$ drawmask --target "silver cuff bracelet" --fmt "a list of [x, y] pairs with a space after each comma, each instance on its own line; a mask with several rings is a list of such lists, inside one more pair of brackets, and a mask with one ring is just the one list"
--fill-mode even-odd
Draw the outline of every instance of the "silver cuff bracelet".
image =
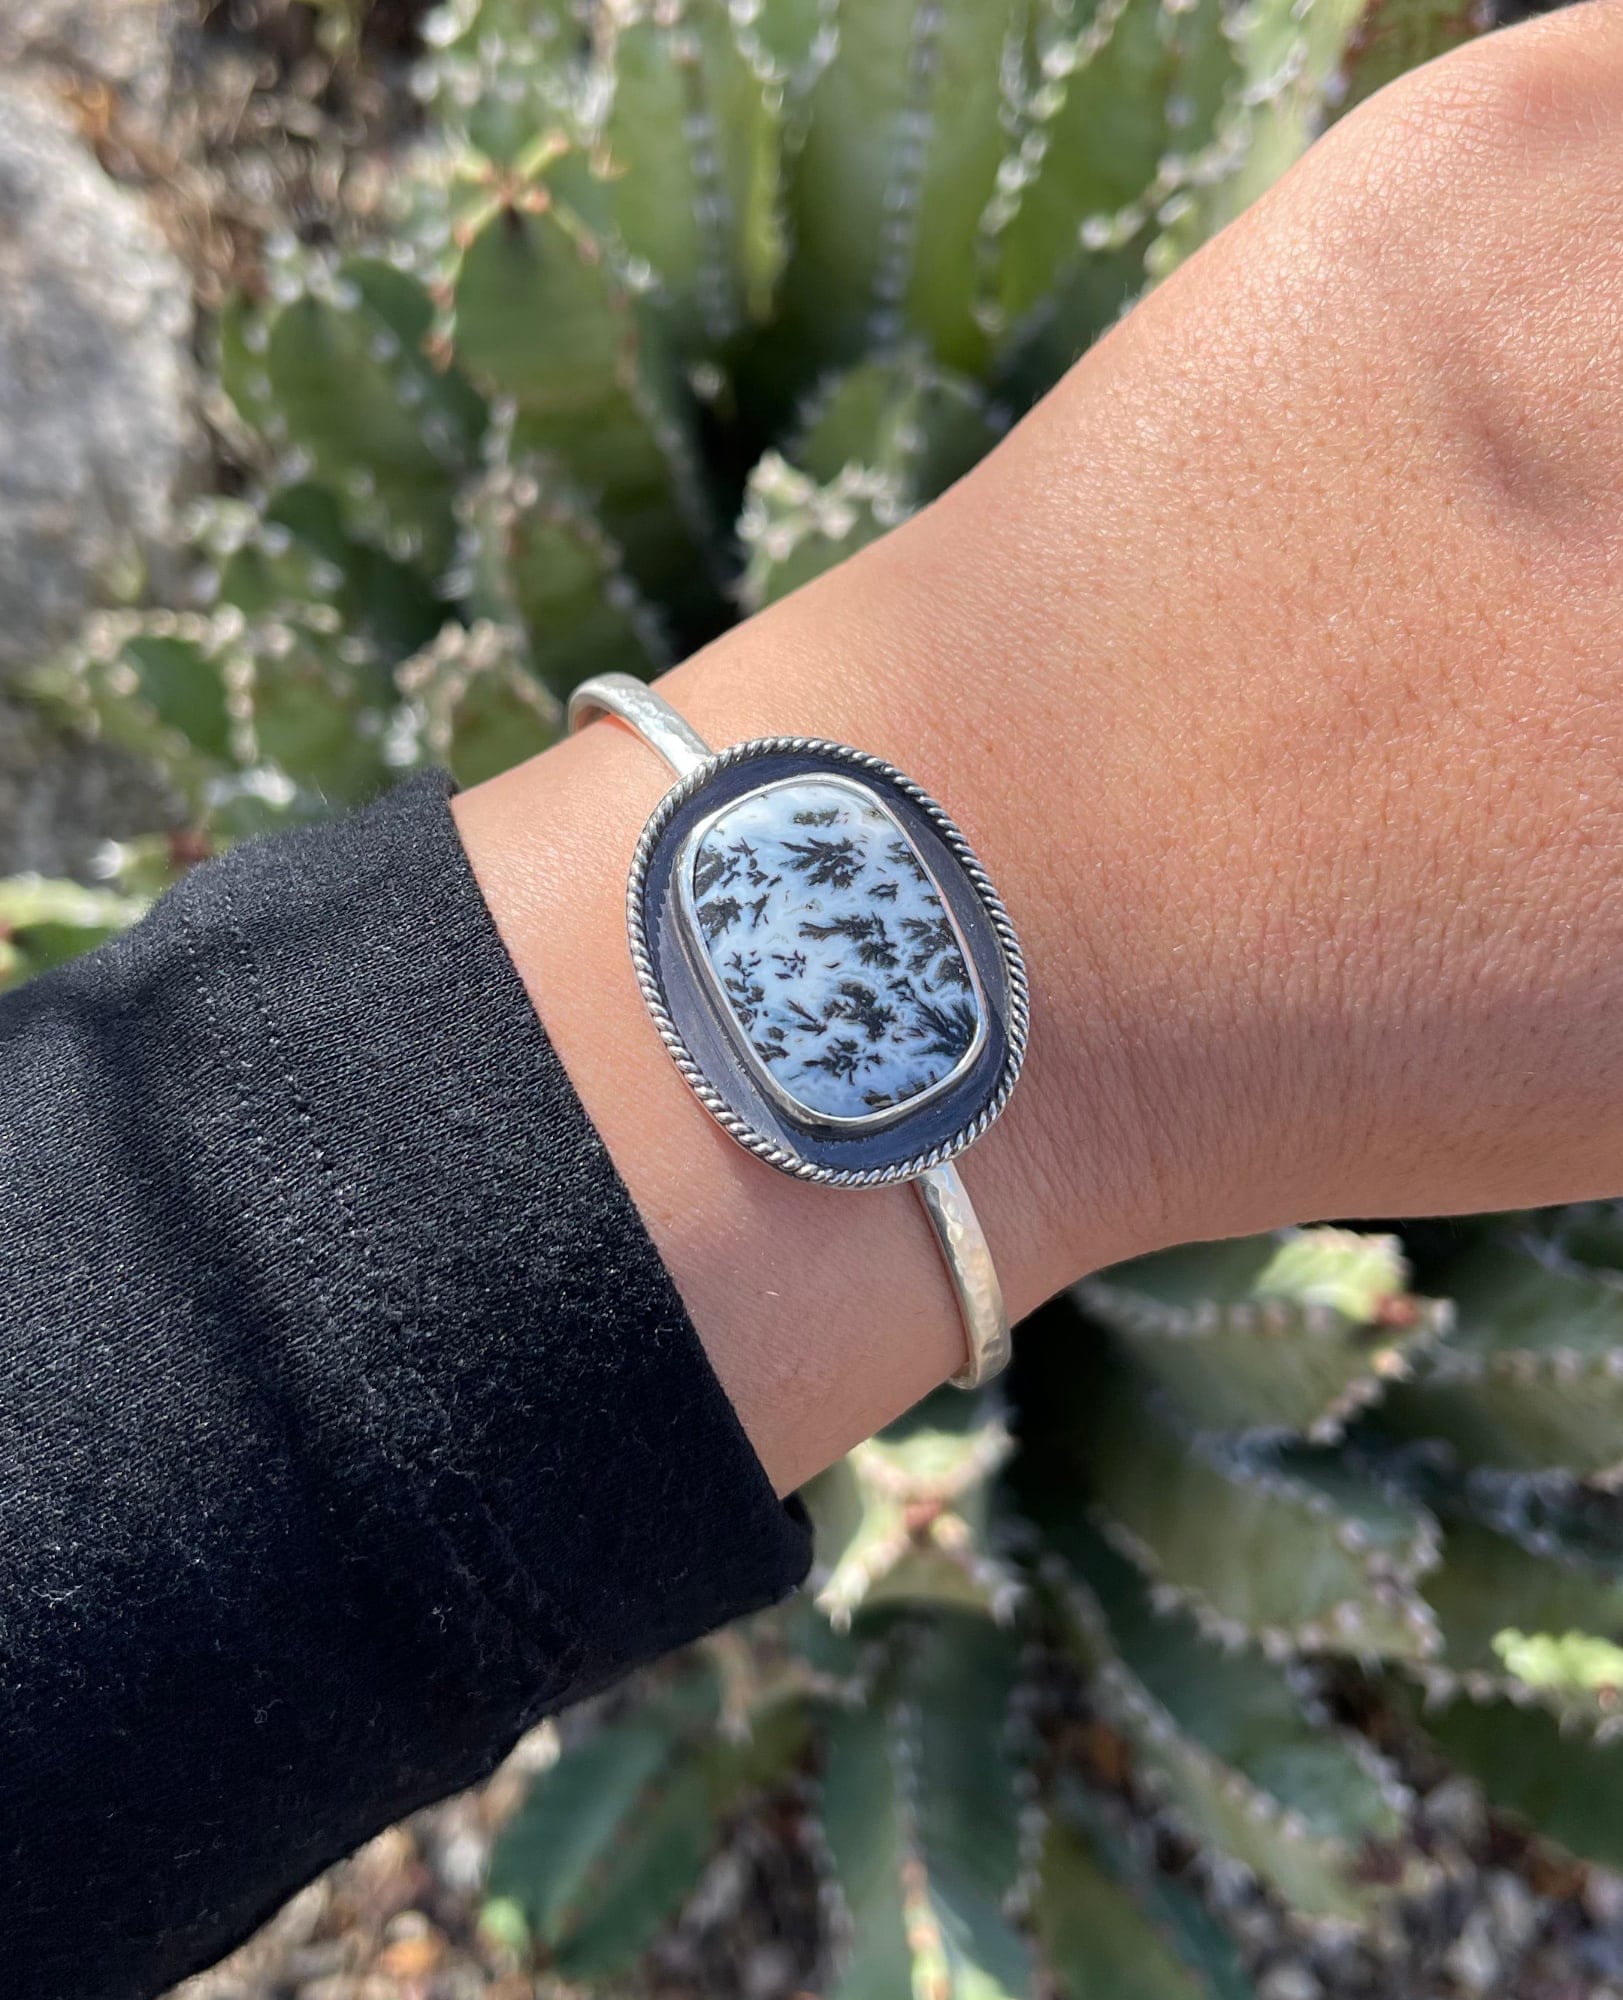
[[968, 1360], [952, 1381], [970, 1389], [992, 1378], [1009, 1360], [1009, 1323], [988, 1245], [953, 1160], [1001, 1114], [1019, 1074], [1030, 1024], [1026, 976], [1014, 928], [978, 860], [941, 806], [886, 762], [836, 743], [801, 737], [757, 738], [714, 753], [666, 701], [629, 675], [609, 674], [582, 683], [568, 703], [572, 729], [604, 714], [629, 725], [677, 774], [640, 836], [627, 884], [631, 961], [652, 1020], [683, 1078], [730, 1137], [782, 1172], [823, 1185], [855, 1188], [915, 1183], [953, 1284], [967, 1332]]

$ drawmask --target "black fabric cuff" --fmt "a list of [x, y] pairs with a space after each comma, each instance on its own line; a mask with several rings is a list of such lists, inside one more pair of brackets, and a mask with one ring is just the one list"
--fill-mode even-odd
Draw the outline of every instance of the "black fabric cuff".
[[19, 2000], [141, 2000], [228, 1948], [298, 1883], [406, 1810], [481, 1777], [533, 1720], [715, 1625], [787, 1595], [809, 1566], [805, 1514], [776, 1500], [626, 1193], [542, 1031], [469, 872], [437, 776], [332, 826], [246, 847], [194, 872], [127, 940], [0, 1003], [0, 1277], [7, 1309], [0, 1331], [0, 1929]]

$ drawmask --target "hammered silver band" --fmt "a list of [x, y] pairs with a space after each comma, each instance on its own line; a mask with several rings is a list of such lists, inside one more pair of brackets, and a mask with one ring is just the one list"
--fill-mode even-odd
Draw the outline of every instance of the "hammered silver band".
[[[991, 1379], [1007, 1364], [1011, 1349], [1009, 1322], [991, 1252], [960, 1173], [950, 1159], [917, 1164], [893, 1176], [915, 1185], [951, 1282], [965, 1330], [968, 1359], [951, 1380], [954, 1387], [972, 1389]], [[586, 680], [569, 698], [568, 721], [572, 732], [600, 717], [611, 717], [628, 727], [663, 758], [679, 780], [690, 778], [714, 758], [710, 747], [664, 699], [630, 675], [612, 673]], [[732, 1126], [693, 1064], [683, 1061], [678, 1041], [656, 1018], [664, 1039], [690, 1086], [733, 1136], [776, 1164], [788, 1166]], [[804, 1175], [838, 1184], [838, 1175]]]

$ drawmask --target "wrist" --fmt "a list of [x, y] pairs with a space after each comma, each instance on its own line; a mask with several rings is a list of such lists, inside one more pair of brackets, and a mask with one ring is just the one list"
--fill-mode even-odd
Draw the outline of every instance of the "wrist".
[[[955, 1371], [964, 1362], [962, 1324], [926, 1224], [909, 1189], [829, 1191], [784, 1178], [739, 1150], [713, 1125], [677, 1075], [645, 1012], [626, 950], [623, 891], [633, 846], [670, 778], [657, 757], [620, 727], [600, 726], [457, 801], [462, 835], [505, 939], [570, 1075], [630, 1189], [740, 1415], [780, 1488], [799, 1481]], [[833, 736], [894, 760], [958, 816], [998, 887], [1009, 881], [1015, 927], [1080, 951], [1067, 910], [1037, 856], [1060, 795], [1038, 784], [1022, 806], [1000, 763], [1031, 764], [1024, 717], [1009, 728], [976, 708], [963, 662], [976, 658], [972, 599], [918, 587], [940, 560], [939, 523], [929, 518], [898, 539], [914, 546], [846, 566], [836, 586], [810, 589], [712, 647], [662, 682], [661, 691], [711, 743], [781, 732]], [[1043, 1024], [1049, 984], [1041, 967], [1034, 968], [1037, 1023], [1027, 1075], [1002, 1119], [960, 1162], [1016, 1315], [1084, 1268], [1148, 1246], [1120, 1193], [1124, 1119], [1068, 1100], [1072, 1027]], [[1094, 1050], [1089, 1085], [1101, 1085], [1109, 1064]]]

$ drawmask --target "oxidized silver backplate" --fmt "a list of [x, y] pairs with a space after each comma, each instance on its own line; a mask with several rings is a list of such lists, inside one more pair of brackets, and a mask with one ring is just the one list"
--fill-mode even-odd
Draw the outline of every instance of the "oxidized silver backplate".
[[782, 1171], [823, 1183], [862, 1187], [911, 1178], [972, 1144], [1004, 1107], [1019, 1072], [1028, 1032], [1026, 973], [1009, 918], [965, 839], [938, 805], [890, 765], [840, 745], [800, 737], [749, 741], [714, 755], [671, 789], [640, 838], [627, 893], [632, 958], [651, 1014], [682, 1075], [731, 1136]]

